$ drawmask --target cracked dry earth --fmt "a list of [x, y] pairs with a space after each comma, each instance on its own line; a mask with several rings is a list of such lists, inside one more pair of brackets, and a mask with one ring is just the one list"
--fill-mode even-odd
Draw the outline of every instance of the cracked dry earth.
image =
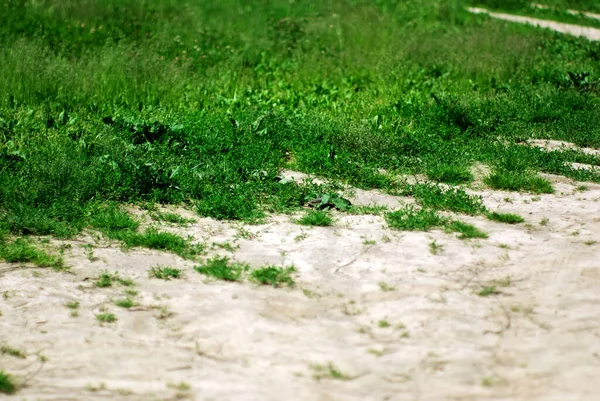
[[[600, 384], [600, 185], [585, 183], [587, 189], [562, 177], [552, 177], [557, 194], [537, 196], [481, 189], [479, 193], [490, 210], [521, 214], [527, 222], [516, 225], [497, 224], [482, 217], [459, 217], [490, 234], [488, 239], [463, 241], [438, 229], [430, 232], [401, 232], [389, 230], [381, 216], [337, 214], [333, 227], [307, 228], [293, 223], [289, 216], [271, 216], [264, 225], [242, 225], [202, 218], [185, 228], [163, 225], [161, 229], [193, 236], [197, 240], [209, 244], [230, 242], [231, 251], [210, 245], [207, 257], [220, 254], [256, 267], [269, 264], [296, 266], [296, 288], [272, 288], [253, 284], [210, 281], [192, 269], [195, 264], [173, 255], [142, 249], [122, 250], [116, 245], [89, 236], [73, 241], [55, 241], [53, 246], [66, 245], [65, 258], [71, 273], [60, 273], [45, 269], [0, 263], [1, 292], [0, 343], [27, 351], [26, 360], [0, 354], [0, 367], [21, 379], [25, 386], [13, 398], [29, 400], [286, 400], [598, 400]], [[114, 300], [123, 297], [124, 287], [96, 288], [93, 283], [104, 269], [135, 280], [138, 306], [128, 310], [114, 306]], [[370, 191], [356, 191], [354, 204], [384, 203], [396, 207], [408, 200]], [[167, 281], [149, 278], [148, 269], [158, 265], [183, 268], [184, 278]], [[101, 309], [116, 314], [118, 321], [100, 325], [94, 317]], [[79, 316], [72, 316], [66, 302], [80, 301]], [[91, 243], [95, 245], [93, 258], [83, 245]], [[496, 292], [483, 297], [482, 289], [495, 287]], [[439, 246], [433, 254], [430, 244], [434, 241]]]

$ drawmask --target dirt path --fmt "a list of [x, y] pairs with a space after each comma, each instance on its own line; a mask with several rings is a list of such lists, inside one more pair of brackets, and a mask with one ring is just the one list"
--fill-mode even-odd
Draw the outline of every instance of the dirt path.
[[584, 37], [593, 41], [600, 41], [600, 29], [558, 22], [550, 20], [543, 20], [535, 18], [502, 13], [492, 12], [482, 8], [477, 8], [469, 7], [468, 11], [479, 14], [482, 13], [498, 19], [532, 25], [549, 29], [574, 36]]
[[[272, 216], [265, 225], [249, 226], [203, 219], [187, 228], [161, 227], [212, 244], [229, 243], [231, 251], [213, 245], [208, 254], [226, 255], [257, 267], [265, 264], [294, 265], [298, 271], [295, 289], [263, 287], [248, 283], [211, 282], [191, 268], [194, 264], [169, 254], [137, 249], [125, 253], [116, 246], [89, 238], [62, 242], [71, 273], [57, 273], [46, 269], [0, 264], [1, 293], [0, 344], [26, 350], [26, 360], [0, 354], [1, 369], [28, 379], [15, 399], [66, 400], [307, 400], [567, 400], [596, 401], [600, 392], [600, 201], [600, 185], [588, 184], [586, 190], [560, 177], [553, 177], [558, 194], [537, 196], [491, 191], [479, 191], [490, 210], [522, 214], [527, 223], [513, 226], [460, 216], [490, 234], [488, 239], [464, 241], [441, 231], [418, 233], [391, 231], [380, 216], [338, 216], [334, 227], [308, 228], [291, 223], [289, 216]], [[123, 298], [124, 287], [97, 288], [92, 283], [104, 269], [135, 280], [138, 306], [127, 310], [114, 306], [114, 300]], [[167, 281], [148, 278], [148, 269], [158, 265], [176, 266], [186, 272], [183, 279]], [[404, 199], [362, 192], [357, 195], [370, 201], [405, 203]], [[119, 321], [100, 325], [94, 316], [102, 311], [114, 313]], [[78, 316], [72, 316], [65, 302], [80, 302]], [[83, 247], [87, 242], [96, 245], [92, 255]]]

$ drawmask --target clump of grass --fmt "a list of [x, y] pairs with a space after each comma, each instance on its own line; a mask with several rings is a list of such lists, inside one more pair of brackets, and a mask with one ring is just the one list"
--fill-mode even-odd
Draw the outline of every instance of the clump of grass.
[[432, 180], [454, 185], [462, 184], [470, 182], [473, 180], [473, 176], [467, 167], [458, 165], [438, 164], [427, 170], [426, 174], [429, 179]]
[[385, 283], [387, 282], [381, 281], [378, 284], [378, 285], [383, 292], [390, 292], [395, 290], [396, 288], [395, 286]]
[[137, 305], [135, 301], [132, 298], [129, 297], [115, 301], [115, 305], [119, 307], [125, 308], [129, 308], [133, 307]]
[[486, 215], [489, 220], [495, 221], [508, 224], [514, 224], [523, 223], [524, 219], [520, 216], [515, 214], [503, 213], [491, 212], [493, 213], [487, 213]]
[[391, 326], [389, 322], [386, 320], [380, 320], [378, 323], [378, 327], [383, 328], [387, 328]]
[[70, 301], [72, 302], [67, 302], [65, 305], [65, 307], [69, 308], [74, 310], [79, 308], [80, 304], [80, 302], [76, 301]]
[[484, 287], [476, 294], [483, 297], [491, 296], [489, 295], [494, 295], [499, 293], [495, 286], [488, 286], [490, 287]]
[[186, 259], [193, 259], [198, 255], [202, 253], [204, 249], [202, 245], [198, 244], [194, 245], [187, 240], [177, 235], [165, 232], [160, 232], [154, 228], [149, 228], [143, 233], [139, 233], [128, 231], [120, 233], [117, 237], [128, 247], [142, 247], [152, 249], [163, 250], [172, 252]]
[[23, 238], [18, 238], [11, 243], [1, 244], [0, 242], [0, 258], [10, 263], [31, 263], [39, 267], [50, 267], [56, 270], [64, 270], [65, 268], [64, 263], [61, 257], [53, 256], [38, 248], [32, 244], [27, 240]]
[[436, 241], [432, 241], [429, 245], [429, 249], [431, 254], [436, 255], [444, 251], [444, 245], [440, 244], [439, 245]]
[[291, 275], [296, 272], [296, 269], [292, 266], [285, 268], [274, 266], [268, 266], [262, 268], [256, 269], [251, 272], [250, 277], [255, 281], [263, 285], [271, 285], [274, 287], [279, 287], [286, 284], [289, 287], [293, 287], [295, 284], [294, 280]]
[[205, 264], [194, 267], [195, 270], [200, 273], [218, 280], [231, 281], [239, 281], [243, 272], [248, 270], [248, 266], [236, 263], [230, 264], [228, 258], [224, 257], [220, 258], [216, 257], [207, 260]]
[[183, 217], [175, 213], [169, 213], [157, 212], [150, 215], [154, 220], [164, 221], [170, 223], [181, 225], [186, 225], [190, 223], [194, 223], [198, 220]]
[[438, 210], [445, 210], [474, 215], [485, 211], [485, 208], [480, 197], [467, 194], [464, 190], [457, 188], [444, 189], [437, 185], [427, 184], [417, 184], [408, 190], [408, 193], [412, 193], [414, 196], [423, 207]]
[[168, 267], [162, 267], [158, 266], [156, 267], [152, 267], [149, 272], [149, 276], [153, 278], [163, 279], [164, 280], [177, 279], [181, 277], [182, 273], [180, 269]]
[[22, 359], [26, 359], [26, 355], [23, 351], [6, 345], [2, 345], [1, 347], [0, 345], [0, 354], [8, 355], [17, 358]]
[[501, 190], [518, 191], [525, 191], [537, 194], [554, 192], [552, 185], [549, 181], [532, 173], [517, 171], [499, 170], [484, 179], [485, 183], [492, 188]]
[[319, 210], [309, 210], [306, 214], [296, 221], [299, 224], [309, 226], [330, 226], [333, 224], [333, 220], [328, 212]]
[[103, 271], [100, 275], [95, 283], [94, 283], [96, 287], [104, 288], [109, 287], [116, 283], [120, 285], [130, 287], [136, 284], [130, 279], [121, 278], [117, 273], [111, 274], [107, 271]]
[[424, 209], [416, 210], [411, 207], [387, 213], [385, 217], [388, 224], [392, 229], [410, 231], [427, 231], [432, 228], [443, 225], [447, 220], [440, 216], [435, 211]]
[[109, 204], [93, 206], [90, 211], [91, 216], [89, 221], [90, 226], [99, 230], [106, 234], [109, 238], [118, 237], [119, 232], [126, 230], [133, 231], [139, 227], [139, 222], [135, 220], [125, 211], [118, 205], [110, 202]]
[[345, 374], [331, 362], [327, 364], [316, 364], [311, 366], [314, 372], [313, 377], [318, 380], [322, 379], [327, 378], [346, 381], [352, 378]]
[[9, 375], [2, 370], [0, 370], [0, 393], [2, 393], [10, 395], [15, 393], [17, 389], [17, 386], [12, 376]]
[[448, 230], [454, 232], [458, 232], [459, 234], [458, 238], [462, 239], [483, 238], [481, 239], [489, 238], [487, 234], [481, 231], [474, 226], [470, 224], [458, 221], [452, 221], [446, 226]]
[[98, 314], [95, 316], [97, 320], [101, 323], [112, 323], [118, 320], [116, 316], [114, 314], [110, 313], [100, 313], [102, 314]]

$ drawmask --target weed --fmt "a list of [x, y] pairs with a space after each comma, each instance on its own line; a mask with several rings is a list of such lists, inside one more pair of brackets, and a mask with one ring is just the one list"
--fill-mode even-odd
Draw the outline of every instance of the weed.
[[597, 244], [598, 242], [594, 240], [588, 240], [584, 242], [584, 244], [589, 246]]
[[18, 262], [23, 263], [32, 263], [37, 266], [42, 267], [51, 267], [55, 270], [64, 270], [65, 268], [62, 258], [49, 255], [47, 253], [31, 244], [27, 239], [17, 238], [15, 241], [5, 244], [0, 243], [0, 258], [10, 263], [14, 263]]
[[167, 281], [171, 279], [176, 279], [181, 278], [182, 274], [181, 270], [176, 268], [166, 267], [156, 266], [158, 267], [152, 267], [149, 271], [149, 277], [154, 278], [162, 279]]
[[494, 213], [490, 213], [486, 214], [487, 218], [490, 220], [508, 224], [514, 224], [523, 223], [524, 219], [520, 216], [515, 214], [502, 213], [492, 212]]
[[114, 314], [110, 313], [101, 313], [96, 315], [96, 319], [101, 323], [112, 323], [118, 320], [116, 316]]
[[66, 307], [70, 309], [75, 310], [79, 308], [80, 306], [80, 302], [76, 301], [72, 301], [65, 303], [65, 307]]
[[9, 375], [2, 370], [0, 370], [0, 393], [8, 394], [9, 395], [14, 394], [17, 390], [17, 386], [12, 376]]
[[388, 210], [388, 207], [384, 205], [371, 205], [369, 206], [352, 206], [349, 211], [350, 214], [359, 215], [380, 215]]
[[188, 383], [182, 382], [178, 383], [171, 383], [167, 384], [167, 387], [170, 388], [175, 389], [179, 391], [183, 391], [186, 392], [191, 390], [191, 386]]
[[387, 328], [391, 326], [389, 322], [386, 320], [380, 320], [378, 323], [378, 327], [383, 328]]
[[447, 230], [454, 232], [458, 232], [459, 234], [458, 239], [484, 238], [488, 238], [487, 234], [481, 231], [474, 226], [469, 224], [458, 221], [453, 221], [447, 225]]
[[215, 257], [216, 258], [209, 259], [202, 265], [194, 267], [196, 271], [207, 276], [220, 280], [229, 281], [239, 281], [243, 272], [248, 270], [248, 266], [236, 263], [230, 264], [228, 258], [224, 257], [223, 258]]
[[484, 180], [486, 184], [495, 189], [514, 191], [526, 191], [537, 194], [542, 193], [553, 193], [554, 191], [551, 183], [545, 179], [534, 175], [521, 172], [507, 171], [497, 171]]
[[138, 295], [138, 291], [131, 289], [126, 289], [124, 292], [126, 296], [133, 297]]
[[436, 241], [432, 241], [429, 245], [429, 249], [431, 254], [436, 255], [444, 251], [444, 245], [440, 244], [439, 245]]
[[387, 213], [385, 216], [389, 226], [393, 229], [411, 231], [427, 231], [432, 228], [443, 225], [446, 220], [438, 215], [433, 211], [424, 209], [416, 210], [411, 207]]
[[549, 222], [549, 219], [547, 218], [542, 218], [542, 219], [539, 224], [542, 226], [547, 226]]
[[496, 286], [491, 286], [487, 287], [484, 287], [476, 294], [482, 297], [486, 297], [491, 295], [495, 295], [499, 293], [496, 288]]
[[226, 243], [213, 243], [213, 246], [218, 247], [222, 249], [226, 250], [233, 253], [237, 249], [239, 249], [239, 245], [235, 246], [235, 247], [230, 244], [229, 242], [224, 242]]
[[293, 266], [285, 268], [274, 266], [265, 267], [253, 270], [250, 275], [253, 280], [264, 285], [271, 285], [274, 287], [278, 287], [286, 284], [288, 287], [292, 287], [296, 284], [291, 276], [296, 270]]
[[156, 212], [149, 215], [155, 220], [164, 221], [169, 223], [176, 224], [184, 226], [188, 224], [197, 222], [197, 220], [183, 217], [175, 213], [170, 213]]
[[136, 284], [130, 279], [125, 279], [120, 277], [117, 273], [111, 274], [107, 271], [103, 271], [100, 275], [95, 283], [94, 283], [96, 287], [104, 288], [109, 287], [116, 283], [120, 285], [130, 287]]
[[333, 223], [333, 221], [329, 214], [325, 211], [316, 210], [312, 210], [307, 212], [304, 216], [295, 221], [299, 224], [309, 226], [331, 226]]
[[370, 240], [365, 238], [362, 243], [363, 245], [368, 246], [372, 245], [376, 245], [377, 242], [374, 240]]
[[485, 209], [480, 196], [476, 196], [468, 195], [464, 190], [456, 188], [444, 189], [437, 185], [425, 184], [414, 185], [407, 193], [411, 193], [423, 207], [439, 210], [445, 210], [474, 215], [482, 213]]
[[1, 347], [0, 345], [0, 354], [8, 355], [17, 358], [22, 359], [26, 359], [26, 354], [22, 351], [18, 349], [16, 349], [6, 345], [2, 345]]
[[387, 283], [382, 281], [378, 283], [378, 285], [383, 292], [390, 292], [395, 290], [396, 288], [395, 286], [387, 284]]
[[316, 364], [311, 366], [314, 372], [313, 377], [318, 380], [324, 379], [325, 378], [329, 378], [339, 380], [350, 380], [351, 378], [345, 374], [340, 371], [331, 361], [327, 364]]
[[432, 180], [454, 185], [467, 183], [473, 181], [473, 176], [469, 170], [469, 169], [463, 166], [443, 164], [438, 164], [427, 170], [426, 174], [430, 180]]
[[129, 308], [133, 307], [137, 305], [135, 301], [132, 299], [128, 297], [126, 298], [115, 301], [115, 305], [119, 307], [125, 308]]

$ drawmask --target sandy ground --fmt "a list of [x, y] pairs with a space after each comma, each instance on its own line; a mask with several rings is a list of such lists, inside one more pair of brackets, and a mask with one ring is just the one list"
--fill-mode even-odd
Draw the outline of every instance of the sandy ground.
[[[63, 247], [71, 273], [0, 263], [0, 344], [26, 351], [26, 360], [0, 354], [0, 367], [26, 384], [14, 398], [28, 400], [274, 400], [557, 400], [598, 401], [600, 366], [600, 185], [577, 183], [551, 175], [558, 193], [538, 196], [487, 190], [477, 191], [490, 210], [521, 214], [527, 222], [513, 226], [491, 222], [482, 217], [460, 217], [490, 234], [488, 239], [464, 241], [440, 230], [422, 233], [399, 232], [388, 229], [382, 217], [337, 214], [334, 227], [308, 228], [293, 223], [290, 216], [271, 216], [264, 225], [242, 225], [203, 218], [185, 228], [163, 225], [160, 229], [185, 234], [208, 245], [208, 257], [221, 254], [257, 267], [269, 264], [297, 267], [296, 288], [271, 288], [249, 283], [212, 282], [192, 269], [195, 264], [170, 254], [141, 249], [122, 251], [118, 246], [92, 236], [52, 243]], [[92, 284], [104, 269], [135, 280], [138, 306], [128, 310], [114, 306], [114, 300], [123, 298], [124, 287], [97, 288]], [[355, 191], [354, 203], [400, 206], [411, 200], [367, 191]], [[184, 269], [185, 278], [165, 282], [148, 276], [149, 268], [160, 265]], [[116, 314], [118, 322], [100, 325], [94, 316], [102, 311]], [[72, 316], [65, 302], [80, 301], [79, 316]], [[495, 287], [497, 293], [486, 296], [477, 295], [485, 287]], [[441, 248], [432, 253], [430, 244], [435, 241]], [[230, 243], [230, 252], [214, 244]], [[95, 244], [92, 256], [83, 245]]]
[[574, 24], [561, 23], [556, 21], [539, 19], [530, 17], [520, 16], [510, 14], [493, 12], [482, 8], [475, 8], [471, 7], [467, 10], [473, 13], [483, 13], [495, 18], [513, 22], [528, 24], [540, 27], [575, 36], [585, 37], [586, 38], [593, 41], [600, 41], [600, 29], [576, 25]]

